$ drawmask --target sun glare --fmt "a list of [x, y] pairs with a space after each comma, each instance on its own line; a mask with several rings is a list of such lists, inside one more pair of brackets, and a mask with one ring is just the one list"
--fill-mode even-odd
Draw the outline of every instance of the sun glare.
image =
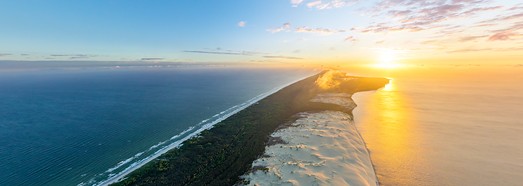
[[399, 67], [397, 55], [397, 52], [393, 50], [387, 49], [381, 50], [378, 56], [377, 63], [373, 66], [379, 68], [384, 68], [388, 69], [395, 68]]

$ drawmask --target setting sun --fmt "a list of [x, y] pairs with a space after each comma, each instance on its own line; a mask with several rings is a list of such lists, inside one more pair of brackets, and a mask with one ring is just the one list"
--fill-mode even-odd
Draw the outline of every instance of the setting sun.
[[385, 50], [380, 51], [378, 55], [377, 63], [373, 66], [379, 68], [387, 68], [385, 69], [395, 68], [399, 67], [398, 60], [397, 52], [393, 50], [387, 49], [383, 49]]

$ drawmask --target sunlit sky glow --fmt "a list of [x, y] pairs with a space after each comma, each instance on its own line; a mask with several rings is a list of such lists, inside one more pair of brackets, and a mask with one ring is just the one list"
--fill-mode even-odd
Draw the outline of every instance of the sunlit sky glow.
[[208, 1], [37, 1], [0, 1], [0, 60], [33, 60], [132, 61], [199, 62], [297, 63], [353, 63], [372, 64], [384, 67], [392, 67], [400, 65], [444, 64], [523, 64], [523, 4], [517, 1], [469, 0], [382, 0], [374, 1], [352, 0], [317, 0]]

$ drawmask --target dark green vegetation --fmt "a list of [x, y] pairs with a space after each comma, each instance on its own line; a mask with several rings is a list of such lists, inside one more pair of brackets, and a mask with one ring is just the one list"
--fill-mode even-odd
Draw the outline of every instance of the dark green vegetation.
[[313, 97], [322, 92], [340, 92], [351, 93], [362, 91], [378, 89], [388, 83], [388, 79], [380, 78], [366, 78], [339, 76], [330, 77], [339, 83], [336, 87], [328, 90], [319, 88], [315, 82], [324, 72], [300, 81], [283, 89], [217, 124], [211, 129], [204, 131], [198, 136], [184, 142], [180, 148], [171, 150], [132, 173], [124, 180], [114, 185], [232, 185], [240, 181], [239, 176], [250, 170], [252, 162], [264, 153], [265, 147], [269, 140], [269, 136], [282, 124], [288, 121], [294, 115], [301, 112], [310, 112], [326, 110], [337, 110], [350, 112], [337, 105], [309, 102]]

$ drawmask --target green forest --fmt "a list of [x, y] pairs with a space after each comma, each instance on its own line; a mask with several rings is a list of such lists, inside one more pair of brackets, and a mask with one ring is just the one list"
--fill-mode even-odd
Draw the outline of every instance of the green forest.
[[349, 77], [339, 77], [351, 80], [344, 81], [336, 88], [325, 90], [318, 87], [315, 82], [324, 72], [302, 80], [280, 90], [217, 124], [213, 128], [204, 131], [199, 135], [186, 141], [178, 148], [173, 149], [164, 154], [128, 175], [120, 182], [111, 185], [116, 186], [139, 185], [231, 185], [244, 183], [239, 177], [250, 170], [252, 162], [263, 154], [265, 147], [269, 141], [270, 134], [274, 132], [281, 125], [292, 120], [297, 113], [304, 112], [312, 112], [326, 110], [337, 110], [351, 113], [351, 111], [336, 105], [310, 102], [313, 97], [322, 92], [337, 92], [352, 93], [360, 91], [374, 90], [384, 86], [390, 80], [383, 78]]

